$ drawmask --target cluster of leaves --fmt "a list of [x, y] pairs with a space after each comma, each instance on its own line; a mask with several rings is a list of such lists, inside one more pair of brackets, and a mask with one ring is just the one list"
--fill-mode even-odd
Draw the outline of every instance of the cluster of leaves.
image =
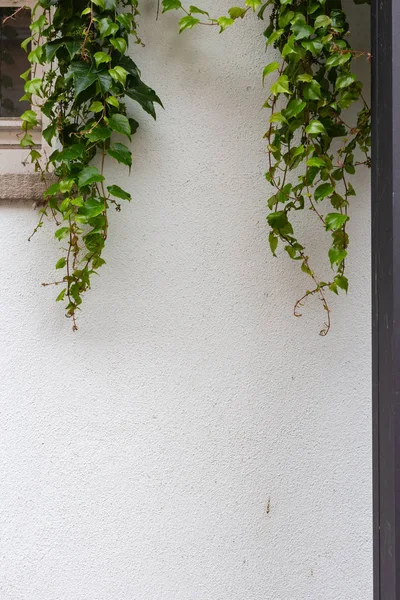
[[[268, 168], [265, 179], [276, 189], [267, 202], [270, 212], [267, 218], [270, 227], [269, 242], [274, 257], [281, 242], [291, 259], [299, 262], [302, 270], [311, 277], [314, 286], [296, 302], [294, 312], [297, 317], [305, 297], [319, 295], [327, 315], [321, 335], [326, 335], [330, 328], [330, 312], [326, 295], [328, 290], [337, 294], [339, 290], [348, 291], [348, 281], [345, 270], [349, 241], [347, 230], [349, 202], [355, 191], [349, 180], [359, 166], [370, 166], [370, 111], [362, 95], [362, 85], [351, 69], [353, 58], [368, 53], [352, 51], [348, 38], [349, 27], [340, 0], [247, 0], [242, 7], [233, 6], [225, 17], [211, 18], [208, 13], [194, 6], [185, 9], [180, 0], [163, 0], [163, 11], [182, 10], [185, 14], [180, 21], [180, 32], [202, 24], [219, 26], [221, 32], [251, 11], [256, 12], [262, 20], [270, 6], [270, 23], [265, 32], [266, 44], [280, 50], [281, 62], [273, 61], [265, 67], [262, 76], [263, 82], [271, 73], [278, 73], [264, 106], [270, 110], [270, 123], [265, 136], [268, 146]], [[312, 217], [329, 233], [331, 242], [328, 256], [333, 275], [327, 282], [319, 279], [312, 267], [304, 244], [298, 241], [291, 218], [295, 211], [310, 209]], [[356, 124], [349, 126], [343, 113], [358, 100], [361, 104]], [[359, 5], [369, 0], [354, 0]]]
[[[31, 102], [32, 108], [22, 115], [24, 134], [20, 145], [30, 150], [30, 159], [46, 179], [50, 173], [55, 180], [46, 191], [37, 229], [41, 227], [46, 216], [53, 218], [57, 224], [55, 236], [62, 246], [62, 254], [55, 267], [64, 272], [62, 277], [50, 284], [63, 287], [56, 300], [66, 302], [66, 312], [76, 330], [76, 316], [82, 301], [82, 296], [90, 287], [92, 277], [105, 262], [102, 256], [108, 233], [108, 211], [112, 205], [119, 211], [122, 201], [131, 201], [131, 194], [113, 182], [106, 183], [104, 173], [105, 164], [110, 158], [131, 169], [133, 155], [123, 139], [131, 140], [138, 127], [138, 122], [128, 115], [124, 98], [129, 97], [155, 118], [155, 103], [162, 104], [155, 92], [142, 82], [139, 70], [127, 53], [129, 42], [132, 37], [138, 43], [136, 20], [138, 13], [138, 0], [39, 0], [34, 9], [31, 36], [23, 45], [33, 66], [22, 76], [25, 81], [25, 100]], [[34, 145], [31, 130], [39, 125], [41, 112], [49, 123], [42, 135], [53, 150], [49, 157], [44, 157]], [[42, 77], [35, 77], [35, 69], [39, 64], [44, 66]]]

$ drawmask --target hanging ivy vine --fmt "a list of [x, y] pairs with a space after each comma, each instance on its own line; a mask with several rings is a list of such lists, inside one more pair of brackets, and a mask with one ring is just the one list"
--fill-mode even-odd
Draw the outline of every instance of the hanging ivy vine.
[[[226, 16], [214, 18], [201, 8], [191, 5], [187, 7], [179, 0], [161, 0], [162, 11], [181, 10], [180, 32], [202, 25], [216, 26], [222, 32], [249, 13], [256, 13], [259, 19], [269, 21], [265, 31], [266, 45], [279, 51], [282, 60], [269, 63], [262, 72], [263, 83], [275, 73], [265, 105], [269, 112], [266, 134], [267, 158], [266, 180], [275, 190], [268, 200], [269, 243], [274, 257], [281, 246], [311, 279], [312, 287], [296, 302], [294, 312], [297, 317], [306, 297], [318, 295], [328, 316], [320, 335], [327, 335], [331, 325], [327, 292], [347, 291], [346, 262], [349, 244], [347, 228], [350, 202], [356, 192], [350, 181], [357, 169], [370, 165], [370, 111], [362, 94], [362, 85], [352, 70], [353, 59], [368, 53], [352, 50], [348, 39], [349, 27], [340, 0], [246, 0], [243, 6], [233, 6]], [[34, 107], [22, 115], [24, 132], [21, 145], [30, 148], [30, 159], [45, 178], [50, 171], [58, 178], [46, 191], [37, 231], [48, 215], [57, 222], [56, 236], [64, 249], [55, 267], [65, 273], [51, 285], [62, 286], [56, 300], [67, 302], [66, 312], [77, 329], [76, 316], [93, 276], [104, 263], [102, 255], [108, 234], [108, 212], [111, 206], [120, 211], [122, 201], [131, 200], [130, 193], [111, 181], [105, 182], [105, 162], [112, 159], [132, 168], [131, 149], [120, 140], [123, 135], [130, 141], [139, 123], [128, 114], [124, 98], [129, 97], [155, 118], [154, 104], [162, 104], [156, 93], [142, 82], [139, 70], [128, 53], [130, 38], [140, 45], [137, 32], [138, 0], [39, 0], [34, 10], [32, 36], [24, 44], [32, 64], [46, 66], [43, 79], [25, 72], [25, 97]], [[305, 242], [299, 240], [294, 230], [293, 215], [300, 210], [308, 210], [311, 218], [331, 236], [328, 258], [333, 273], [328, 282], [320, 279], [314, 270]], [[43, 132], [44, 139], [55, 149], [45, 162], [40, 152], [34, 148], [30, 130], [38, 125], [36, 105], [50, 122]], [[356, 101], [361, 104], [356, 123], [349, 125], [345, 111]], [[369, 0], [353, 0], [359, 5]]]
[[[265, 66], [262, 75], [263, 85], [273, 72], [277, 74], [264, 105], [269, 111], [269, 124], [265, 135], [268, 156], [266, 178], [275, 190], [268, 200], [269, 245], [275, 257], [280, 243], [291, 259], [298, 261], [303, 272], [311, 278], [312, 286], [295, 304], [294, 316], [301, 316], [301, 308], [307, 297], [315, 295], [319, 296], [326, 314], [325, 322], [320, 334], [325, 336], [332, 326], [327, 292], [348, 291], [349, 282], [346, 274], [346, 259], [348, 254], [349, 240], [347, 229], [350, 201], [357, 194], [350, 180], [359, 167], [370, 167], [371, 125], [371, 113], [362, 93], [362, 84], [352, 71], [353, 59], [362, 56], [371, 57], [367, 52], [352, 50], [348, 38], [349, 26], [340, 0], [246, 0], [244, 6], [234, 6], [228, 12], [228, 16], [213, 18], [205, 11], [195, 6], [185, 7], [180, 0], [162, 0], [163, 11], [178, 10], [184, 13], [180, 21], [180, 32], [203, 24], [219, 26], [220, 33], [253, 11], [262, 20], [268, 17], [269, 23], [264, 33], [267, 48], [272, 46], [280, 52], [281, 60], [272, 62]], [[333, 275], [327, 282], [319, 278], [313, 267], [305, 242], [299, 240], [295, 232], [292, 216], [300, 210], [309, 210], [316, 225], [320, 225], [330, 236], [328, 259]], [[361, 102], [356, 124], [348, 124], [345, 112], [354, 102]], [[358, 4], [364, 4], [369, 0], [354, 0]]]
[[132, 151], [121, 139], [127, 138], [130, 142], [140, 124], [127, 113], [125, 97], [129, 97], [140, 105], [142, 109], [155, 118], [155, 104], [162, 104], [157, 94], [142, 81], [140, 71], [128, 53], [130, 39], [140, 44], [136, 24], [138, 0], [39, 0], [33, 12], [34, 16], [31, 28], [32, 36], [24, 42], [31, 64], [45, 66], [44, 78], [31, 77], [31, 70], [24, 74], [26, 98], [34, 107], [22, 115], [24, 134], [20, 145], [31, 148], [33, 142], [30, 130], [38, 125], [37, 106], [50, 123], [43, 131], [45, 141], [55, 148], [43, 165], [43, 155], [35, 148], [30, 149], [30, 159], [45, 178], [49, 171], [58, 179], [48, 187], [44, 195], [44, 205], [40, 210], [40, 221], [35, 231], [42, 226], [45, 217], [51, 216], [57, 223], [56, 238], [62, 245], [62, 253], [56, 264], [56, 269], [64, 272], [63, 276], [49, 285], [62, 286], [56, 300], [67, 302], [66, 312], [73, 322], [73, 329], [77, 328], [76, 316], [84, 294], [90, 287], [92, 277], [104, 263], [103, 254], [109, 227], [108, 212], [111, 206], [120, 211], [122, 202], [131, 200], [131, 194], [112, 181], [105, 182], [105, 165], [110, 159], [132, 168]]

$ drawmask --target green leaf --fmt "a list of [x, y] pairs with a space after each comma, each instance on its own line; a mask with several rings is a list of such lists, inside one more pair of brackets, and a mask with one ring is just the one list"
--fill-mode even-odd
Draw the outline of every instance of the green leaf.
[[24, 91], [29, 94], [34, 94], [39, 95], [41, 90], [42, 83], [42, 79], [36, 78], [26, 82], [24, 86]]
[[56, 269], [61, 269], [65, 267], [66, 265], [66, 258], [62, 257], [64, 258], [59, 259], [56, 264]]
[[330, 183], [326, 183], [319, 185], [316, 189], [314, 195], [315, 200], [317, 201], [321, 201], [332, 194], [334, 191], [334, 189]]
[[124, 54], [127, 48], [127, 43], [125, 39], [120, 37], [116, 38], [112, 38], [111, 37], [110, 42], [115, 49], [122, 54]]
[[123, 85], [125, 85], [128, 73], [124, 68], [120, 66], [116, 66], [108, 71], [113, 80], [120, 83]]
[[196, 24], [200, 23], [200, 20], [189, 15], [184, 17], [179, 21], [179, 33], [181, 33], [185, 30], [188, 29], [192, 29]]
[[171, 10], [176, 10], [182, 8], [182, 4], [180, 0], [162, 0], [163, 13], [164, 13]]
[[286, 227], [288, 223], [288, 220], [286, 211], [276, 211], [278, 212], [273, 212], [268, 215], [267, 219], [268, 223], [272, 229], [278, 230], [282, 229]]
[[253, 9], [254, 13], [262, 4], [262, 1], [260, 0], [246, 0], [245, 5]]
[[263, 71], [262, 80], [263, 84], [266, 77], [266, 76], [275, 71], [280, 68], [278, 67], [280, 66], [278, 62], [274, 61], [265, 66]]
[[89, 110], [90, 111], [94, 113], [96, 113], [101, 112], [104, 108], [103, 104], [97, 100], [90, 105]]
[[109, 138], [112, 134], [112, 130], [109, 128], [100, 126], [96, 126], [86, 134], [87, 139], [91, 142], [96, 142], [103, 141]]
[[325, 160], [322, 159], [317, 157], [313, 157], [308, 160], [306, 164], [308, 165], [306, 166], [322, 168], [326, 166], [326, 164]]
[[308, 125], [306, 128], [306, 133], [307, 133], [311, 135], [316, 134], [326, 133], [326, 131], [324, 125], [318, 120], [312, 120]]
[[104, 181], [104, 176], [99, 173], [97, 167], [93, 166], [86, 166], [82, 171], [79, 176], [78, 185], [79, 189], [84, 187], [89, 186], [95, 183]]
[[117, 185], [112, 185], [107, 187], [107, 189], [111, 195], [117, 198], [130, 201], [131, 199], [131, 194], [127, 192]]
[[314, 32], [314, 28], [307, 24], [306, 20], [303, 14], [297, 13], [294, 20], [292, 20], [291, 29], [295, 35], [295, 40], [301, 40], [305, 38], [309, 38]]
[[298, 98], [295, 98], [291, 99], [287, 106], [287, 108], [282, 111], [285, 116], [289, 119], [300, 114], [304, 109], [306, 106], [306, 102]]
[[334, 281], [339, 288], [344, 290], [347, 294], [348, 290], [349, 284], [347, 277], [343, 275], [337, 275], [334, 279]]
[[69, 233], [69, 227], [64, 227], [57, 229], [54, 235], [56, 236], [54, 237], [60, 241], [66, 237]]
[[132, 166], [132, 154], [128, 148], [123, 144], [119, 143], [115, 143], [112, 147], [108, 149], [108, 153], [111, 157], [115, 158], [118, 162], [126, 165], [130, 167]]
[[118, 109], [120, 105], [118, 99], [114, 96], [108, 96], [110, 97], [106, 98], [106, 102], [111, 105]]
[[228, 27], [233, 25], [234, 23], [234, 19], [228, 17], [224, 17], [224, 16], [217, 19], [217, 22], [220, 27], [220, 33], [221, 33]]
[[313, 82], [313, 76], [312, 74], [304, 73], [297, 76], [297, 80], [300, 81], [310, 83], [312, 80]]
[[347, 73], [347, 74], [339, 76], [336, 81], [336, 90], [338, 90], [349, 87], [356, 79], [356, 75], [355, 75], [351, 73]]
[[276, 257], [276, 250], [278, 246], [278, 244], [279, 238], [272, 232], [270, 232], [269, 235], [269, 243], [271, 251], [274, 257], [275, 255]]
[[281, 75], [275, 83], [271, 86], [270, 90], [272, 94], [276, 96], [280, 94], [281, 93], [285, 93], [289, 94], [291, 93], [289, 87], [289, 80], [287, 75]]
[[66, 293], [66, 289], [63, 289], [59, 294], [56, 299], [56, 303], [57, 302], [63, 301]]
[[334, 54], [329, 57], [328, 58], [326, 62], [326, 67], [328, 70], [334, 67], [341, 66], [350, 60], [352, 55], [349, 51], [348, 53], [340, 54], [341, 53]]
[[233, 7], [229, 9], [228, 13], [231, 18], [235, 20], [238, 18], [242, 18], [244, 17], [246, 13], [246, 9], [239, 7]]
[[86, 223], [90, 219], [92, 219], [103, 213], [105, 209], [104, 201], [89, 196], [86, 200], [83, 206], [79, 210], [76, 218], [78, 222]]
[[330, 213], [326, 215], [325, 220], [326, 230], [340, 230], [343, 226], [349, 219], [347, 215], [339, 213]]
[[315, 80], [314, 79], [309, 83], [305, 84], [304, 89], [304, 98], [307, 100], [321, 100], [322, 98], [321, 87], [319, 83]]
[[335, 264], [339, 265], [344, 261], [347, 256], [347, 251], [336, 247], [331, 247], [329, 250], [328, 255], [332, 266]]
[[99, 65], [103, 63], [107, 63], [111, 61], [112, 59], [112, 57], [108, 54], [102, 51], [101, 51], [94, 53], [94, 57], [96, 64], [96, 66], [99, 67]]
[[128, 118], [124, 115], [120, 114], [113, 114], [110, 118], [108, 124], [111, 129], [121, 134], [126, 135], [130, 140], [131, 136], [131, 129]]
[[193, 14], [202, 14], [208, 16], [209, 16], [209, 13], [201, 9], [196, 6], [192, 5], [190, 5], [189, 10], [190, 13]]
[[280, 29], [272, 32], [270, 36], [268, 38], [266, 44], [267, 46], [275, 42], [281, 37], [284, 32], [284, 29]]
[[37, 125], [38, 125], [37, 116], [37, 114], [32, 110], [27, 110], [21, 115], [20, 119], [25, 122], [29, 125], [33, 127]]
[[332, 22], [331, 18], [329, 16], [325, 15], [321, 15], [316, 18], [316, 19], [314, 23], [314, 27], [315, 29], [328, 27]]

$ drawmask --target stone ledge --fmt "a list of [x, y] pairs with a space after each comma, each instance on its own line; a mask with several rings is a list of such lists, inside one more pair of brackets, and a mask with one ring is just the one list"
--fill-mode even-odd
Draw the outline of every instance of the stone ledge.
[[45, 182], [41, 179], [41, 175], [36, 173], [24, 173], [20, 174], [0, 174], [0, 200], [23, 200], [36, 202], [40, 202], [43, 197], [43, 193], [52, 182], [51, 178]]

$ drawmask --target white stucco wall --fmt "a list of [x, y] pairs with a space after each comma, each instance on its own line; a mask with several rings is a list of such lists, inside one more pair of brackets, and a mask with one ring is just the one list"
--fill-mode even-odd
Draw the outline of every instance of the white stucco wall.
[[[352, 249], [348, 267], [352, 284], [348, 298], [332, 299], [333, 329], [327, 338], [318, 337], [322, 317], [318, 301], [310, 304], [301, 320], [292, 318], [293, 303], [309, 282], [288, 259], [272, 260], [267, 247], [265, 157], [262, 136], [268, 125], [260, 74], [271, 57], [264, 54], [261, 25], [251, 19], [220, 36], [210, 27], [178, 37], [173, 13], [155, 23], [155, 1], [143, 8], [142, 33], [146, 48], [134, 50], [146, 81], [157, 89], [165, 104], [156, 124], [140, 115], [142, 127], [134, 142], [134, 167], [131, 176], [115, 166], [109, 176], [131, 188], [135, 201], [113, 218], [105, 268], [86, 299], [78, 333], [73, 334], [52, 291], [39, 285], [52, 277], [56, 246], [49, 227], [29, 244], [26, 240], [37, 218], [28, 203], [0, 203], [1, 338], [0, 343], [0, 600], [368, 600], [372, 599], [371, 500], [369, 213], [369, 174], [364, 172], [355, 185], [360, 191], [351, 210]], [[366, 7], [356, 7], [357, 43], [366, 46], [368, 28]], [[223, 0], [202, 2], [219, 14], [231, 4]], [[319, 251], [318, 239], [309, 252]]]

